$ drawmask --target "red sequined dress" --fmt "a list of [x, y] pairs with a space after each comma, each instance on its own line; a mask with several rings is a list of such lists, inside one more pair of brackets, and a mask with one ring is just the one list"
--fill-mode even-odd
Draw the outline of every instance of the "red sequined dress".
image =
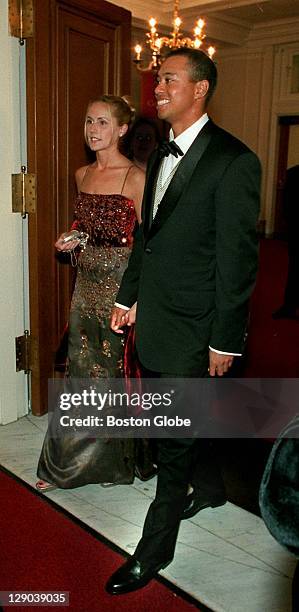
[[[109, 195], [100, 195], [81, 192], [76, 198], [75, 209], [75, 226], [89, 235], [87, 246], [79, 255], [76, 282], [71, 305], [69, 325], [68, 374], [71, 379], [99, 379], [121, 377], [123, 373], [123, 337], [111, 331], [109, 325], [111, 311], [130, 254], [136, 217], [133, 201], [121, 194]], [[118, 484], [132, 483], [134, 476], [136, 447], [133, 440], [97, 437], [90, 440], [90, 436], [64, 434], [59, 424], [55, 410], [47, 432], [38, 466], [38, 477], [62, 488], [70, 488], [92, 483], [108, 482]]]
[[78, 261], [77, 277], [71, 305], [68, 356], [68, 372], [70, 376], [80, 378], [101, 378], [122, 376], [123, 366], [123, 353], [122, 338], [110, 331], [109, 322], [111, 313], [122, 277], [127, 265], [133, 240], [133, 232], [136, 219], [133, 201], [122, 195], [100, 195], [81, 192], [77, 197], [75, 205], [75, 222], [78, 229], [87, 233], [89, 237], [86, 249], [81, 252]]

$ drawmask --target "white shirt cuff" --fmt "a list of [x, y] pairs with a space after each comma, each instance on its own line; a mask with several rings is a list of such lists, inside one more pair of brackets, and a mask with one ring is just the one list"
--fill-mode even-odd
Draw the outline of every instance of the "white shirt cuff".
[[130, 311], [130, 308], [124, 305], [120, 304], [116, 302], [115, 301], [114, 306], [115, 306], [128, 311], [129, 309]]
[[242, 356], [242, 353], [234, 353], [228, 352], [217, 350], [210, 346], [209, 347], [210, 350], [219, 354], [229, 355], [236, 356]]

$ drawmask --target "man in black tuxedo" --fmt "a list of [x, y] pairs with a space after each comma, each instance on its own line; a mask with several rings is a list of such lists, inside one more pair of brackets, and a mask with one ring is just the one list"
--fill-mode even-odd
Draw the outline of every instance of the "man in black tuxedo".
[[[118, 333], [128, 318], [128, 310], [137, 300], [136, 333], [136, 347], [142, 367], [153, 377], [194, 377], [221, 376], [229, 371], [235, 356], [242, 354], [248, 313], [248, 302], [255, 280], [257, 265], [257, 246], [256, 225], [259, 209], [260, 165], [256, 155], [237, 139], [214, 124], [206, 114], [206, 107], [216, 85], [217, 75], [215, 64], [202, 51], [183, 48], [169, 53], [159, 70], [155, 93], [159, 118], [170, 122], [171, 153], [164, 145], [161, 153], [155, 151], [149, 162], [143, 204], [142, 223], [136, 235], [132, 254], [120, 288], [111, 321], [111, 328]], [[208, 449], [201, 453], [202, 440], [169, 438], [158, 441], [158, 458], [159, 468], [156, 496], [149, 509], [144, 525], [143, 534], [134, 554], [109, 580], [106, 587], [110, 594], [126, 593], [142, 587], [162, 568], [172, 562], [180, 519], [193, 514], [185, 514], [188, 482], [194, 483], [194, 464], [198, 472], [210, 474], [213, 479], [209, 500], [194, 496], [195, 510], [224, 503], [222, 484], [216, 473], [215, 465], [210, 466]]]

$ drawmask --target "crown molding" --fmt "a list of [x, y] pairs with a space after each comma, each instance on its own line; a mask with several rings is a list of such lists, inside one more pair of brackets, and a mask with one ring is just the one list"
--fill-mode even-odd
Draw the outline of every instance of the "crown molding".
[[128, 10], [132, 13], [132, 17], [133, 23], [136, 19], [147, 21], [151, 17], [155, 17], [157, 21], [163, 23], [163, 19], [167, 22], [167, 16], [165, 19], [165, 13], [163, 5], [164, 4], [163, 0], [150, 0], [145, 3], [138, 0], [118, 0], [114, 2], [120, 7]]
[[274, 45], [291, 42], [297, 42], [299, 47], [299, 17], [288, 18], [272, 21], [265, 24], [257, 24], [251, 29], [248, 41], [249, 45], [257, 44], [262, 41], [265, 43]]
[[[147, 19], [153, 15], [159, 23], [168, 25], [173, 15], [174, 4], [174, 0], [148, 0], [146, 3], [139, 0], [115, 0], [113, 3], [130, 11], [133, 19]], [[181, 0], [179, 6], [179, 13], [185, 22], [189, 11], [198, 17], [204, 17], [209, 13], [230, 8], [235, 8], [246, 5], [255, 4], [257, 0]], [[260, 3], [268, 2], [270, 0], [259, 0]]]
[[[242, 28], [250, 29], [252, 26], [252, 24], [245, 20], [239, 19], [241, 18], [232, 17], [220, 12], [213, 12], [208, 15], [208, 24], [214, 18], [223, 22], [238, 26]], [[196, 7], [190, 8], [185, 11], [183, 15], [184, 21], [185, 23], [187, 19], [198, 19], [198, 17], [206, 17], [207, 13], [199, 13]]]
[[[244, 6], [248, 6], [253, 4], [257, 4], [257, 0], [180, 0], [179, 7], [180, 12], [185, 10], [189, 8], [196, 8], [197, 11], [207, 14], [208, 12], [236, 8]], [[164, 5], [163, 6], [163, 11], [169, 12], [173, 12], [173, 0], [161, 0], [160, 4]], [[269, 0], [258, 0], [260, 5], [264, 3], [271, 1]]]

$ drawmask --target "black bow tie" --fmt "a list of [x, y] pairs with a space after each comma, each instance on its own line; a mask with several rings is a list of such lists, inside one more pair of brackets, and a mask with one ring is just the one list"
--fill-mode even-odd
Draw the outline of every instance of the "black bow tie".
[[162, 141], [160, 145], [159, 146], [159, 155], [162, 159], [165, 155], [167, 157], [171, 154], [175, 156], [176, 158], [180, 156], [183, 156], [184, 154], [178, 145], [173, 141]]

